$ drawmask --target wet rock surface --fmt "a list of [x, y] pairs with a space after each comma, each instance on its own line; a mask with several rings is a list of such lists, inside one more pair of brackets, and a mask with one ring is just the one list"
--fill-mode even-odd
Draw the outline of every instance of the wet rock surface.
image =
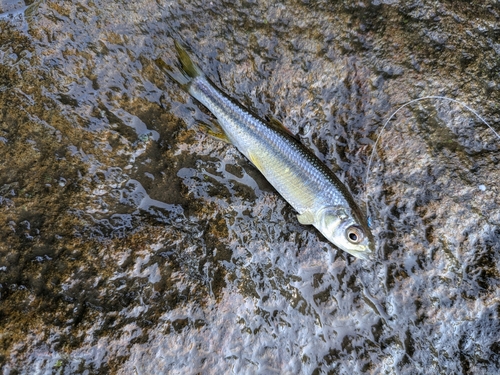
[[[500, 371], [500, 166], [500, 140], [477, 117], [454, 102], [431, 99], [413, 104], [398, 113], [374, 145], [386, 120], [401, 104], [425, 95], [444, 95], [468, 103], [498, 132], [500, 128], [500, 3], [496, 1], [372, 1], [352, 2], [139, 2], [3, 1], [0, 6], [0, 366], [4, 374], [129, 374], [244, 373], [248, 374], [457, 373], [494, 374]], [[359, 261], [331, 246], [318, 232], [297, 222], [293, 211], [237, 150], [198, 131], [197, 124], [212, 120], [208, 113], [161, 74], [151, 60], [160, 57], [173, 64], [173, 39], [184, 41], [203, 70], [227, 93], [262, 116], [276, 116], [346, 182], [358, 202], [368, 206], [377, 241], [377, 261]], [[377, 151], [365, 179], [372, 149]]]

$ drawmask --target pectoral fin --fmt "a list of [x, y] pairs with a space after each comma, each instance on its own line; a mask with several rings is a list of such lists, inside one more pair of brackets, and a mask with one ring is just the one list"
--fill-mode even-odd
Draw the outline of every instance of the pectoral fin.
[[315, 220], [315, 215], [310, 211], [305, 211], [304, 213], [297, 215], [297, 218], [300, 224], [305, 225], [310, 225], [314, 224]]

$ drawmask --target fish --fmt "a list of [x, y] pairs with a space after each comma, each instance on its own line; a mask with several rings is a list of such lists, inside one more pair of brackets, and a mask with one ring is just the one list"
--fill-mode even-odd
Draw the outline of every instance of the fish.
[[367, 260], [373, 259], [374, 249], [374, 239], [365, 217], [346, 186], [340, 180], [323, 162], [300, 142], [282, 123], [275, 119], [267, 121], [256, 115], [226, 94], [213, 83], [193, 61], [180, 42], [174, 41], [177, 57], [176, 70], [159, 58], [154, 62], [195, 99], [207, 108], [218, 120], [207, 129], [209, 134], [234, 145], [262, 174], [275, 189], [298, 213], [297, 218], [300, 224], [313, 226], [330, 242], [338, 248], [358, 258]]

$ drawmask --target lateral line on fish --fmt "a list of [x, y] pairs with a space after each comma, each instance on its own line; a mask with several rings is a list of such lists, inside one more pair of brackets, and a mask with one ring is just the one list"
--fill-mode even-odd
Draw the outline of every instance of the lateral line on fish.
[[[499, 140], [500, 138], [499, 133], [481, 116], [473, 109], [466, 104], [462, 102], [452, 98], [440, 96], [427, 96], [415, 99], [414, 99], [402, 105], [395, 111], [391, 115], [385, 122], [377, 137], [375, 142], [367, 165], [367, 169], [365, 181], [365, 186], [368, 186], [371, 165], [375, 154], [377, 149], [377, 145], [385, 130], [385, 129], [394, 116], [400, 111], [410, 105], [420, 101], [433, 99], [444, 100], [455, 103], [463, 107], [472, 113], [494, 133]], [[368, 200], [366, 203], [366, 212], [368, 220], [370, 221], [369, 217], [369, 213]]]

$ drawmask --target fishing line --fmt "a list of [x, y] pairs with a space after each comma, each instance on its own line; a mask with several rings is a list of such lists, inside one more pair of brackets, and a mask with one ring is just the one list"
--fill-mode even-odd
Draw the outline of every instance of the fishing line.
[[[500, 139], [500, 136], [490, 124], [485, 120], [473, 109], [464, 103], [454, 99], [448, 97], [438, 96], [427, 96], [415, 99], [408, 102], [399, 107], [396, 111], [394, 111], [384, 124], [378, 135], [374, 145], [367, 165], [367, 169], [365, 181], [365, 186], [368, 186], [371, 164], [377, 149], [377, 145], [380, 139], [384, 133], [386, 127], [396, 114], [404, 108], [414, 103], [425, 100], [434, 99], [444, 100], [458, 104], [472, 113], [483, 123]], [[371, 227], [371, 222], [369, 214], [369, 205], [367, 200], [366, 210], [368, 221], [369, 226]]]

